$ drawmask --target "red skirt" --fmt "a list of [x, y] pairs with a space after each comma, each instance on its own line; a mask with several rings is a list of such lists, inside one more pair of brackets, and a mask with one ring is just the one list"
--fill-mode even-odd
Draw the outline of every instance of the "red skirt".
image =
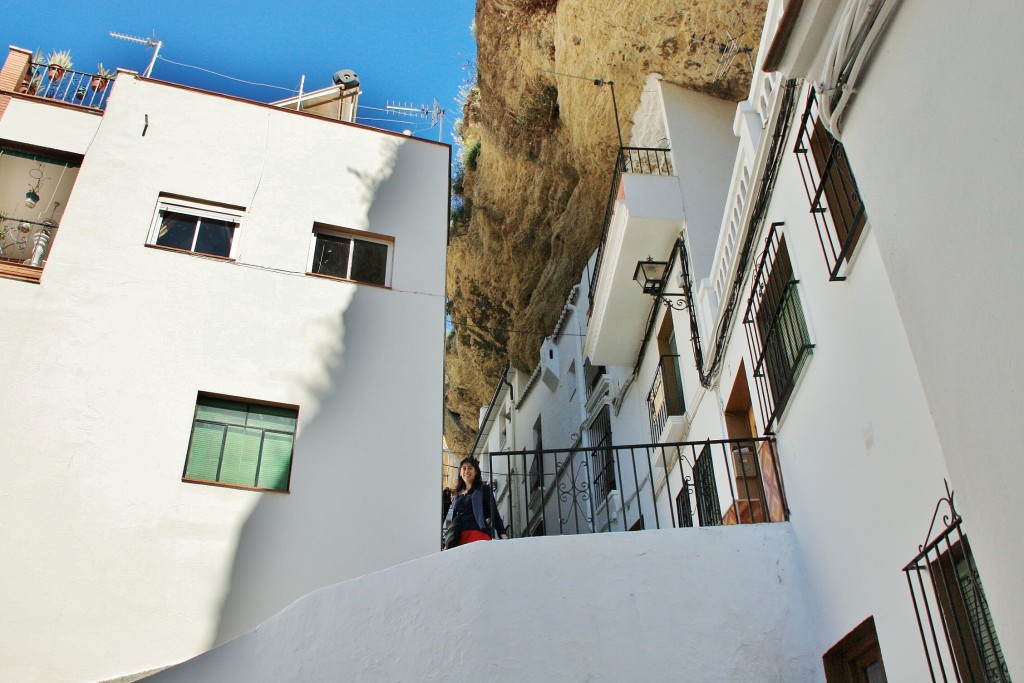
[[478, 541], [489, 541], [491, 540], [490, 536], [483, 532], [476, 530], [466, 530], [460, 532], [459, 542], [459, 546]]

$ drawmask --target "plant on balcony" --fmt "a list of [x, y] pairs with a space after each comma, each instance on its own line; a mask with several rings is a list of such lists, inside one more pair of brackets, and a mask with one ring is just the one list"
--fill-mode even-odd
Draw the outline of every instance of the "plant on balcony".
[[66, 50], [62, 51], [55, 51], [51, 53], [47, 59], [48, 73], [49, 79], [53, 82], [57, 82], [63, 78], [67, 70], [70, 70], [73, 66], [71, 58], [70, 51]]
[[91, 81], [91, 87], [93, 91], [101, 92], [105, 90], [107, 87], [114, 74], [100, 63], [97, 67], [97, 70]]
[[42, 84], [42, 79], [41, 75], [36, 74], [22, 83], [20, 88], [20, 92], [30, 95], [35, 95]]

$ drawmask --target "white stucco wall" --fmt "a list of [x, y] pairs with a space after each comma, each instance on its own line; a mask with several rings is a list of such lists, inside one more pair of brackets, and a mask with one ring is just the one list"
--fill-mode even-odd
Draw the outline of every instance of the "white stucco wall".
[[103, 120], [98, 112], [66, 106], [59, 106], [12, 98], [0, 119], [0, 139], [14, 140], [26, 144], [78, 154], [85, 154]]
[[[255, 630], [207, 654], [147, 679], [156, 683], [179, 681], [421, 681], [611, 681], [823, 681], [814, 630], [801, 596], [801, 577], [788, 524], [710, 529], [690, 529], [477, 543], [327, 588], [302, 599]], [[729, 586], [729, 591], [708, 591], [709, 582]]]
[[1024, 460], [1012, 445], [1024, 441], [1021, 405], [1024, 370], [1019, 347], [1024, 328], [1024, 278], [1015, 238], [1024, 199], [1019, 187], [1024, 167], [1016, 137], [1024, 94], [1006, 84], [1016, 82], [1024, 51], [1019, 35], [1024, 22], [1024, 6], [1015, 2], [963, 3], [946, 0], [932, 3], [903, 3], [896, 13], [850, 108], [843, 138], [876, 235], [937, 429], [943, 452], [1005, 656], [1013, 678], [1024, 677], [1024, 588], [1020, 578], [1024, 550], [1012, 511], [1024, 472]]
[[[182, 660], [246, 630], [309, 591], [433, 552], [437, 546], [438, 491], [422, 483], [434, 480], [441, 425], [444, 260], [449, 148], [138, 79], [120, 78], [85, 161], [39, 286], [0, 279], [3, 308], [2, 346], [22, 360], [5, 364], [0, 403], [18, 408], [0, 440], [9, 472], [0, 492], [3, 543], [6, 592], [0, 634], [0, 679], [23, 681], [82, 681], [136, 672]], [[299, 405], [299, 421], [289, 494], [262, 493], [183, 483], [181, 479], [197, 391]], [[246, 207], [236, 264], [144, 247], [161, 191]], [[313, 221], [391, 235], [395, 238], [392, 290], [304, 276]], [[368, 483], [378, 479], [387, 470], [387, 501]]]

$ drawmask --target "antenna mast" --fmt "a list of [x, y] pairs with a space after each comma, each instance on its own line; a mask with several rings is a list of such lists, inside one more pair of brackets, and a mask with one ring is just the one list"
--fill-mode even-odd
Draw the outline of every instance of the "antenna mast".
[[151, 48], [155, 48], [150, 62], [142, 76], [148, 78], [151, 74], [154, 65], [160, 50], [163, 44], [161, 40], [155, 40], [147, 38], [142, 38], [114, 32], [109, 32], [110, 37], [116, 38], [144, 45]]
[[408, 104], [401, 105], [388, 103], [386, 109], [388, 113], [410, 116], [416, 118], [431, 118], [431, 127], [438, 125], [439, 128], [438, 137], [439, 142], [443, 141], [443, 122], [446, 111], [440, 107], [438, 100], [434, 98], [432, 108], [422, 104], [420, 107], [414, 107]]

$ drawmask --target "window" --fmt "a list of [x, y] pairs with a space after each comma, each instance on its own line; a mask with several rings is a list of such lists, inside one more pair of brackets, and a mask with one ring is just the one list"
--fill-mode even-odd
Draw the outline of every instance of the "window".
[[755, 277], [744, 320], [764, 424], [765, 433], [772, 433], [775, 422], [789, 400], [801, 367], [813, 348], [809, 336], [795, 277], [780, 223], [774, 223], [771, 228]]
[[[951, 681], [977, 681], [1009, 683], [1010, 677], [971, 548], [947, 485], [947, 496], [941, 500], [934, 513], [927, 538], [920, 551], [904, 569], [906, 575], [932, 680]], [[934, 526], [940, 518], [947, 526], [933, 537]]]
[[238, 228], [245, 209], [221, 204], [207, 203], [166, 195], [161, 195], [147, 244], [168, 249], [189, 252], [228, 259], [236, 259], [238, 247]]
[[394, 239], [390, 237], [361, 231], [352, 231], [316, 223], [313, 232], [313, 240], [308, 267], [310, 273], [381, 286], [390, 287]]
[[588, 435], [592, 450], [594, 486], [598, 501], [605, 500], [611, 491], [616, 489], [615, 460], [612, 448], [612, 437], [609, 407], [604, 405], [588, 429]]
[[845, 276], [840, 272], [849, 260], [867, 220], [865, 207], [843, 145], [828, 132], [820, 120], [816, 90], [811, 87], [794, 149], [798, 162], [831, 280], [844, 280]]
[[830, 649], [823, 657], [823, 662], [827, 683], [886, 683], [886, 676], [873, 618], [869, 617]]
[[183, 476], [183, 480], [265, 490], [288, 491], [292, 456], [298, 409], [293, 407], [258, 404], [200, 394], [197, 400], [191, 437]]

